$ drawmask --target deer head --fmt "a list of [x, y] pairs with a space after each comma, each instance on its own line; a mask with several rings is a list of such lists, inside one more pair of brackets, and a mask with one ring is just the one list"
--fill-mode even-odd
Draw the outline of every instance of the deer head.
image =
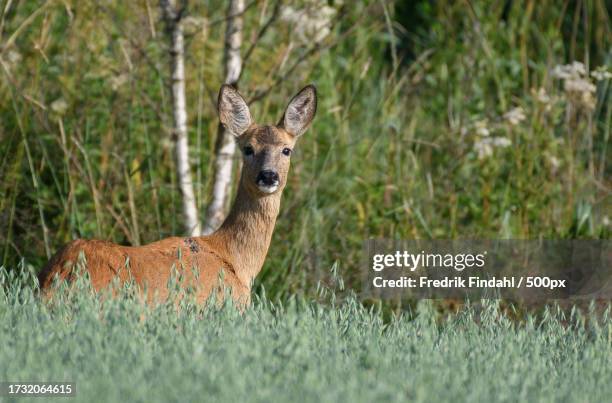
[[277, 125], [259, 125], [253, 122], [248, 106], [242, 96], [232, 87], [224, 84], [219, 92], [218, 109], [221, 123], [234, 135], [243, 154], [242, 184], [253, 196], [262, 197], [281, 192], [285, 186], [292, 152], [298, 137], [306, 131], [315, 116], [317, 105], [316, 88], [312, 85], [307, 86], [291, 99], [282, 117]]

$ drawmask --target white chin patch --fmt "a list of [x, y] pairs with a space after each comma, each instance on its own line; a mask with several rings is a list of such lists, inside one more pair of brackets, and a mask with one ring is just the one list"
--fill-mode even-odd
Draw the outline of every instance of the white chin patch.
[[275, 192], [278, 189], [279, 185], [277, 184], [269, 186], [261, 184], [258, 184], [258, 189], [264, 193], [270, 194]]

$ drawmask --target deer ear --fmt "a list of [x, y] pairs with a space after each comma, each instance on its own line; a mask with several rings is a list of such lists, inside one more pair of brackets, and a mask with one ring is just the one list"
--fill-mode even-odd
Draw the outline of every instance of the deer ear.
[[288, 132], [296, 137], [301, 135], [307, 130], [315, 115], [317, 107], [317, 97], [315, 85], [308, 85], [292, 98], [279, 124], [279, 126], [283, 128]]
[[239, 137], [247, 130], [252, 123], [250, 112], [246, 102], [236, 89], [229, 85], [223, 85], [220, 90], [218, 100], [218, 110], [220, 121], [234, 136]]

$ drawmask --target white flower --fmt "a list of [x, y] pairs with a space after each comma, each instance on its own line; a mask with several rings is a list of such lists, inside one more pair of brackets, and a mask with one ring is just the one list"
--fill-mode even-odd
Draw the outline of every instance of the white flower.
[[488, 121], [485, 119], [475, 122], [475, 126], [476, 132], [479, 136], [481, 136], [485, 137], [490, 135], [490, 131], [488, 127]]
[[503, 137], [487, 137], [477, 140], [474, 144], [474, 148], [478, 155], [478, 159], [482, 160], [493, 155], [494, 148], [504, 148], [510, 146], [512, 143], [510, 139]]
[[557, 65], [552, 71], [552, 76], [555, 78], [563, 80], [566, 79], [570, 78], [570, 73], [567, 71], [566, 66]]
[[50, 104], [50, 107], [52, 111], [59, 115], [64, 115], [68, 108], [68, 105], [64, 98], [58, 98]]
[[299, 40], [303, 43], [319, 42], [326, 38], [331, 32], [330, 28], [331, 22], [337, 11], [335, 8], [328, 6], [326, 1], [318, 0], [312, 0], [307, 2], [303, 9], [296, 9], [290, 6], [283, 7], [281, 14], [281, 20], [294, 24], [294, 31]]
[[493, 153], [493, 148], [490, 143], [489, 141], [484, 141], [488, 139], [483, 139], [474, 143], [474, 148], [476, 151], [478, 155], [478, 160], [482, 160], [492, 155]]
[[569, 92], [584, 93], [596, 93], [596, 87], [590, 80], [581, 78], [574, 78], [572, 79], [565, 80], [564, 87], [565, 91]]
[[570, 64], [564, 65], [556, 65], [552, 72], [553, 77], [561, 79], [568, 79], [574, 77], [578, 77], [586, 75], [586, 70], [584, 64], [577, 61], [575, 61]]
[[560, 160], [555, 156], [553, 155], [548, 154], [547, 157], [547, 159], [553, 173], [557, 172], [561, 164]]
[[535, 94], [535, 99], [539, 102], [543, 104], [548, 104], [551, 102], [551, 98], [543, 87], [540, 87]]
[[606, 66], [601, 66], [591, 72], [591, 77], [592, 77], [597, 81], [602, 81], [607, 80], [612, 78], [612, 73], [608, 70]]
[[496, 138], [491, 138], [491, 144], [496, 147], [503, 148], [510, 146], [512, 143], [510, 139], [503, 137], [494, 137]]
[[535, 100], [537, 102], [544, 106], [544, 110], [548, 112], [550, 111], [557, 100], [557, 98], [548, 94], [545, 88], [541, 87], [536, 90], [532, 88], [531, 91], [532, 96]]
[[567, 65], [559, 65], [554, 68], [552, 72], [552, 76], [563, 81], [564, 85], [564, 90], [571, 101], [578, 105], [580, 105], [587, 109], [594, 109], [596, 102], [594, 95], [596, 92], [596, 87], [592, 82], [583, 63], [576, 61]]
[[507, 112], [503, 115], [504, 119], [508, 121], [511, 125], [515, 126], [519, 124], [526, 119], [525, 113], [522, 107], [519, 106], [514, 108]]
[[586, 71], [585, 66], [582, 62], [574, 61], [571, 65], [573, 69], [574, 72], [580, 75], [586, 75]]

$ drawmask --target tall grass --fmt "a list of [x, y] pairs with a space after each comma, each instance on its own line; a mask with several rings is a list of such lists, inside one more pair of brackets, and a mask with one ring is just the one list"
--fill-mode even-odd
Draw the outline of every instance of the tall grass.
[[77, 401], [296, 401], [438, 401], [442, 402], [471, 401], [607, 401], [611, 393], [612, 325], [608, 312], [598, 316], [549, 309], [539, 317], [525, 316], [519, 321], [509, 319], [493, 301], [476, 306], [468, 306], [449, 318], [440, 318], [426, 301], [421, 303], [412, 315], [395, 316], [385, 320], [378, 310], [365, 308], [352, 297], [341, 303], [321, 305], [295, 297], [282, 304], [270, 303], [266, 298], [256, 299], [252, 307], [241, 315], [229, 305], [220, 309], [198, 306], [185, 302], [178, 307], [173, 303], [145, 307], [126, 288], [117, 298], [101, 299], [89, 293], [86, 282], [79, 282], [70, 290], [64, 290], [45, 303], [25, 284], [33, 281], [26, 270], [20, 272], [0, 270], [0, 379], [8, 381], [76, 381]]
[[[328, 276], [326, 268], [336, 263], [351, 286], [357, 281], [362, 241], [368, 237], [429, 238], [525, 238], [610, 237], [610, 78], [597, 80], [589, 74], [602, 66], [609, 72], [612, 59], [609, 10], [605, 1], [480, 1], [360, 2], [342, 7], [342, 17], [325, 43], [344, 40], [313, 55], [265, 98], [251, 105], [257, 121], [276, 123], [290, 95], [309, 81], [319, 88], [320, 106], [314, 125], [298, 145], [272, 246], [260, 280], [273, 297], [313, 292], [318, 281]], [[135, 245], [180, 233], [180, 198], [177, 192], [169, 133], [169, 102], [166, 46], [155, 2], [86, 2], [15, 2], [1, 15], [0, 124], [0, 243], [3, 265], [13, 268], [21, 258], [38, 268], [52, 251], [74, 237], [96, 237]], [[213, 100], [222, 78], [223, 1], [192, 1], [188, 31], [187, 66], [190, 139], [199, 206], [204, 209], [210, 189], [211, 159], [217, 122]], [[246, 66], [240, 88], [248, 98], [274, 81], [274, 66], [292, 63], [308, 45], [300, 42], [289, 22], [277, 21], [263, 37]], [[246, 38], [252, 38], [271, 11], [271, 2], [259, 1], [245, 13]], [[582, 61], [586, 73], [574, 72], [574, 79], [597, 86], [572, 89], [559, 66]]]

